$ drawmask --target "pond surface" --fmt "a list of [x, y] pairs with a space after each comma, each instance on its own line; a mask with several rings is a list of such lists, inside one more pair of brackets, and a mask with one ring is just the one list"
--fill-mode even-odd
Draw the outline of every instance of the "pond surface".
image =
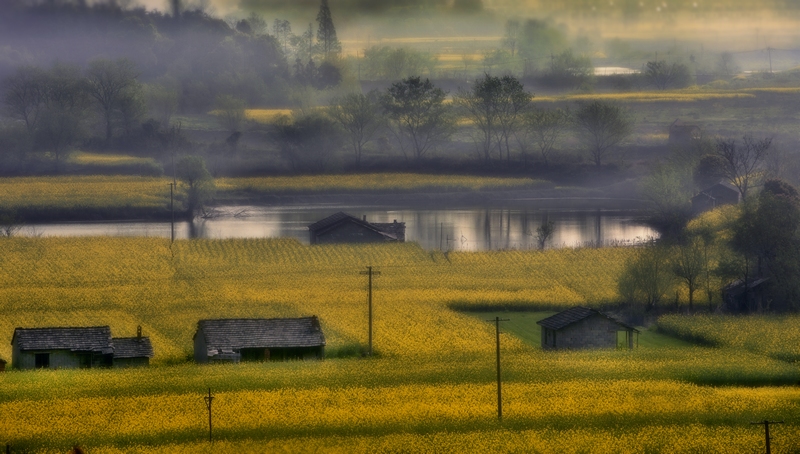
[[[654, 230], [638, 222], [636, 212], [614, 211], [567, 211], [490, 208], [450, 209], [411, 209], [405, 208], [394, 210], [378, 207], [331, 206], [303, 206], [270, 207], [262, 206], [230, 206], [217, 208], [211, 217], [191, 222], [175, 222], [175, 235], [176, 239], [195, 238], [265, 238], [286, 237], [295, 238], [307, 245], [309, 241], [308, 225], [341, 210], [372, 222], [391, 222], [395, 220], [406, 223], [406, 241], [417, 241], [425, 249], [462, 250], [537, 249], [536, 229], [545, 221], [553, 221], [555, 230], [546, 247], [569, 247], [636, 244], [659, 236]], [[170, 222], [131, 222], [76, 222], [27, 225], [19, 234], [31, 236], [120, 236], [171, 237]]]

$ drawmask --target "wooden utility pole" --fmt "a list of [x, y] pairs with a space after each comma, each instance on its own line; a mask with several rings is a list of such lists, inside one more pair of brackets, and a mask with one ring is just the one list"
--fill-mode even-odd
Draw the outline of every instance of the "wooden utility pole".
[[781, 424], [785, 421], [774, 421], [764, 420], [759, 422], [751, 422], [751, 425], [764, 425], [765, 429], [765, 434], [766, 454], [771, 454], [769, 427], [770, 424]]
[[500, 340], [500, 321], [509, 321], [509, 319], [501, 319], [497, 317], [493, 320], [486, 320], [489, 321], [494, 321], [496, 325], [496, 362], [497, 384], [497, 400], [498, 420], [502, 421], [502, 393], [501, 370]]
[[212, 402], [214, 398], [211, 393], [210, 387], [208, 390], [208, 396], [204, 397], [204, 398], [208, 411], [209, 436], [209, 442], [212, 442]]
[[767, 48], [769, 59], [770, 72], [772, 75], [773, 71], [772, 64], [771, 53], [772, 49], [769, 47]]
[[170, 189], [170, 198], [171, 220], [171, 242], [174, 242], [174, 220], [175, 222], [174, 215], [174, 187], [175, 183], [169, 183]]
[[373, 354], [373, 306], [372, 302], [373, 300], [372, 296], [373, 290], [373, 277], [382, 274], [378, 271], [373, 271], [373, 266], [366, 266], [367, 270], [359, 273], [363, 275], [368, 275], [368, 346], [368, 353], [371, 357]]

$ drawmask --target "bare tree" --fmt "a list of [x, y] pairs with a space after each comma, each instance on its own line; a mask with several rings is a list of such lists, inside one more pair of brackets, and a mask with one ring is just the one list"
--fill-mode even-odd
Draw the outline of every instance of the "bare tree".
[[687, 237], [677, 245], [676, 252], [671, 261], [672, 272], [687, 288], [689, 300], [689, 313], [693, 312], [694, 292], [700, 288], [702, 279], [706, 266], [706, 258], [700, 238]]
[[5, 89], [4, 102], [9, 115], [23, 121], [29, 132], [33, 132], [42, 110], [45, 99], [46, 81], [46, 72], [37, 67], [26, 66], [18, 68], [15, 74], [5, 79], [3, 83]]
[[519, 37], [521, 28], [519, 20], [513, 19], [509, 19], [505, 25], [505, 34], [502, 43], [504, 47], [508, 48], [512, 58], [514, 57], [518, 46]]
[[583, 106], [576, 112], [575, 123], [579, 137], [586, 147], [593, 161], [597, 166], [601, 166], [603, 161], [613, 149], [632, 133], [633, 121], [621, 107], [599, 101], [594, 101]]
[[539, 249], [544, 250], [546, 242], [550, 239], [555, 232], [555, 223], [552, 221], [550, 221], [545, 218], [540, 226], [536, 230], [536, 236]]
[[536, 145], [545, 164], [548, 165], [554, 149], [572, 122], [571, 114], [568, 110], [556, 109], [549, 110], [543, 109], [532, 109], [523, 116], [522, 137], [518, 136], [518, 140], [526, 141], [530, 140]]
[[62, 64], [56, 64], [47, 73], [44, 94], [44, 107], [35, 128], [34, 135], [37, 145], [50, 151], [55, 159], [55, 170], [59, 173], [61, 159], [70, 146], [84, 134], [86, 112], [90, 103], [85, 82], [81, 77], [79, 67]]
[[21, 229], [23, 225], [14, 212], [9, 212], [0, 214], [0, 237], [12, 237]]
[[230, 95], [218, 95], [215, 101], [215, 111], [218, 121], [228, 132], [233, 133], [240, 131], [241, 127], [245, 120], [246, 114], [246, 104], [244, 100]]
[[111, 140], [113, 133], [114, 115], [119, 109], [125, 98], [132, 96], [133, 92], [141, 90], [137, 80], [138, 74], [134, 63], [126, 59], [121, 59], [114, 61], [101, 58], [90, 62], [87, 72], [87, 87], [89, 95], [94, 98], [101, 109], [105, 124], [105, 137], [107, 144]]
[[377, 101], [377, 92], [372, 92], [367, 95], [359, 93], [349, 94], [339, 98], [334, 98], [328, 110], [328, 114], [346, 131], [353, 149], [356, 167], [360, 166], [364, 147], [372, 138], [375, 133], [383, 124], [380, 112], [380, 107]]
[[747, 198], [749, 188], [757, 185], [761, 168], [768, 154], [773, 138], [755, 139], [749, 135], [745, 135], [740, 146], [735, 139], [718, 139], [716, 145], [716, 154], [725, 162], [722, 170], [725, 177], [731, 184], [738, 188], [742, 198]]

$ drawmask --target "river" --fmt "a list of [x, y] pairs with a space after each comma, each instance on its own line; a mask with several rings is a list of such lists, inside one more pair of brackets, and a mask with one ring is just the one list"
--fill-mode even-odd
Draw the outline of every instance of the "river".
[[[291, 237], [307, 245], [309, 238], [307, 226], [338, 211], [344, 211], [372, 222], [391, 222], [395, 220], [406, 223], [406, 241], [417, 241], [425, 249], [464, 250], [528, 249], [537, 247], [536, 229], [545, 220], [554, 222], [555, 230], [546, 247], [568, 247], [636, 244], [659, 236], [653, 229], [638, 222], [635, 212], [594, 210], [573, 211], [508, 209], [491, 207], [463, 209], [421, 209], [405, 208], [394, 210], [381, 207], [325, 206], [229, 206], [217, 208], [212, 216], [192, 222], [182, 221], [175, 224], [175, 239], [198, 238], [264, 238]], [[170, 222], [130, 222], [80, 222], [33, 224], [25, 226], [18, 234], [29, 236], [122, 236], [171, 237]]]

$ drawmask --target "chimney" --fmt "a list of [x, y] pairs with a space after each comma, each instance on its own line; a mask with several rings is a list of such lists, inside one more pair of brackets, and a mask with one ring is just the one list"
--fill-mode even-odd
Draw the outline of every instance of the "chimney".
[[363, 221], [366, 222], [366, 215], [363, 215]]
[[140, 324], [137, 328], [137, 340], [141, 341], [142, 335], [142, 328]]

